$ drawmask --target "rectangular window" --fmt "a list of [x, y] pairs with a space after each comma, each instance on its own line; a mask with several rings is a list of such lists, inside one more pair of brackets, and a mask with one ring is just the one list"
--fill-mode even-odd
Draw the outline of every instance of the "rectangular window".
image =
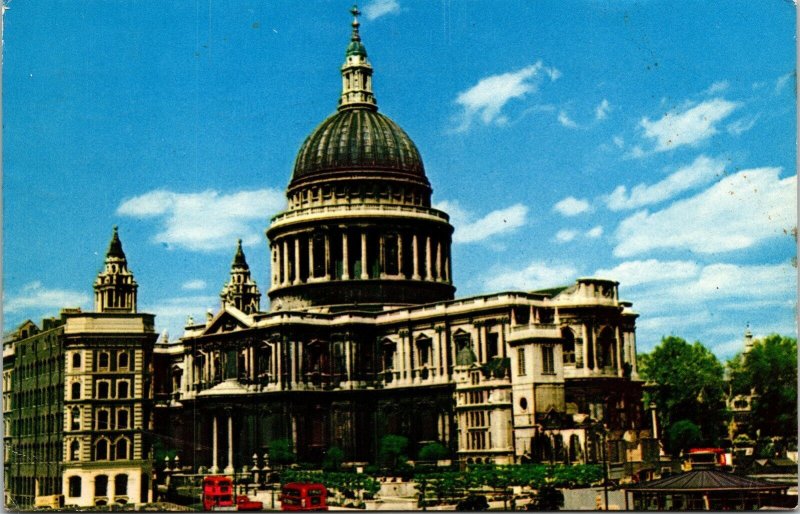
[[554, 351], [552, 346], [542, 346], [542, 358], [543, 374], [555, 374], [554, 357]]
[[517, 352], [518, 368], [518, 376], [525, 376], [526, 374], [525, 352], [525, 348], [519, 348]]

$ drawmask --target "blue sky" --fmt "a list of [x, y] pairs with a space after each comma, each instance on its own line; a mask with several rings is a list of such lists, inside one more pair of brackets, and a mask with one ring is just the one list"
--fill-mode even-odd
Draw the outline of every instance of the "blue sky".
[[[739, 350], [747, 322], [756, 335], [795, 333], [796, 271], [790, 260], [796, 255], [796, 141], [795, 9], [783, 0], [703, 2], [528, 2], [371, 0], [362, 4], [362, 35], [375, 71], [374, 86], [379, 107], [409, 133], [421, 151], [434, 191], [434, 203], [450, 213], [455, 227], [453, 264], [458, 296], [570, 284], [578, 276], [600, 276], [621, 281], [621, 292], [641, 315], [638, 324], [638, 350], [647, 352], [667, 333], [703, 342], [723, 358]], [[237, 238], [244, 239], [246, 256], [263, 293], [269, 286], [268, 252], [264, 232], [270, 217], [281, 210], [296, 151], [316, 125], [335, 110], [350, 19], [348, 2], [230, 1], [15, 1], [5, 13], [3, 88], [4, 330], [72, 304], [91, 309], [92, 281], [100, 268], [113, 225], [118, 224], [126, 253], [140, 287], [140, 310], [157, 313], [157, 324], [176, 338], [188, 313], [197, 317], [219, 305], [218, 293], [227, 278]]]

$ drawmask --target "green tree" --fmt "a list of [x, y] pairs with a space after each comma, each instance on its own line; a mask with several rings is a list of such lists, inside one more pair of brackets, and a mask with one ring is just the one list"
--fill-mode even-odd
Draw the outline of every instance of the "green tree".
[[325, 457], [323, 461], [323, 468], [327, 471], [339, 471], [341, 465], [345, 458], [344, 452], [341, 448], [334, 446], [327, 450]]
[[288, 439], [274, 439], [269, 446], [269, 454], [270, 462], [279, 465], [286, 465], [294, 463], [296, 460], [296, 455], [294, 454], [292, 442]]
[[690, 421], [699, 427], [703, 444], [717, 445], [719, 437], [724, 436], [726, 411], [723, 399], [724, 389], [724, 368], [712, 353], [699, 342], [690, 344], [680, 337], [669, 336], [663, 338], [661, 342], [651, 353], [642, 356], [640, 362], [640, 373], [651, 385], [647, 391], [648, 401], [655, 402], [662, 434], [667, 434], [671, 425], [682, 420]]
[[426, 445], [420, 449], [418, 457], [419, 461], [436, 461], [446, 459], [449, 455], [449, 451], [445, 446], [438, 442], [433, 442]]
[[408, 445], [408, 438], [398, 435], [386, 435], [381, 438], [378, 456], [378, 460], [380, 465], [393, 471], [398, 470], [399, 466], [407, 462], [406, 452]]
[[685, 451], [691, 448], [700, 446], [703, 442], [702, 434], [699, 427], [694, 423], [688, 420], [681, 420], [672, 424], [669, 428], [667, 436], [666, 450], [674, 456], [678, 456], [681, 451]]
[[761, 436], [797, 437], [797, 339], [773, 334], [762, 340], [756, 340], [750, 352], [736, 356], [728, 364], [732, 393], [737, 394], [748, 394], [752, 391], [756, 394], [752, 410], [753, 427], [760, 431]]

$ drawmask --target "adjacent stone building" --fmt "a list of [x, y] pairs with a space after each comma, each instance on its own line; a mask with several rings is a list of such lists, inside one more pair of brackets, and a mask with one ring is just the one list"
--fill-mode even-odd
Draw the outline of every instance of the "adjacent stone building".
[[152, 429], [152, 353], [155, 340], [154, 315], [137, 313], [137, 285], [130, 270], [115, 227], [104, 265], [95, 282], [94, 312], [83, 312], [79, 309], [63, 309], [59, 318], [43, 320], [41, 328], [28, 320], [4, 341], [3, 378], [5, 434], [5, 505], [9, 508], [22, 508], [47, 504], [83, 506], [146, 502], [150, 498], [152, 465], [150, 458], [150, 433]]
[[319, 462], [331, 446], [341, 448], [350, 461], [374, 461], [382, 435], [394, 434], [409, 437], [411, 458], [427, 443], [441, 441], [461, 463], [592, 462], [606, 454], [630, 474], [640, 467], [650, 432], [642, 429], [641, 385], [636, 368], [635, 314], [630, 304], [619, 300], [617, 282], [586, 277], [565, 288], [530, 292], [505, 292], [455, 300], [453, 295], [450, 216], [431, 206], [431, 189], [419, 151], [409, 136], [392, 120], [379, 112], [372, 86], [372, 73], [356, 16], [341, 72], [342, 88], [337, 111], [315, 128], [299, 149], [287, 191], [288, 209], [274, 217], [267, 231], [271, 260], [270, 307], [263, 312], [241, 245], [237, 247], [228, 284], [223, 288], [221, 309], [200, 323], [190, 322], [180, 340], [158, 347], [157, 424], [184, 464], [214, 472], [238, 470], [264, 454], [275, 439], [289, 440], [301, 461]]

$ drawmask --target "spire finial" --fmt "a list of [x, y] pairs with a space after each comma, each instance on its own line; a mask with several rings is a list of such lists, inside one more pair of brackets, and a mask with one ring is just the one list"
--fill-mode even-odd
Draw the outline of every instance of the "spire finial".
[[118, 226], [113, 224], [113, 231], [112, 236], [107, 253], [107, 257], [114, 257], [125, 258], [125, 256], [120, 239], [118, 233]]
[[241, 238], [237, 240], [237, 247], [234, 258], [233, 262], [233, 266], [239, 268], [248, 268], [248, 266], [244, 254], [242, 246], [242, 240]]
[[356, 3], [354, 4], [350, 11], [354, 18], [352, 24], [353, 30], [351, 40], [354, 41], [361, 41], [359, 31], [360, 22], [358, 21], [358, 17], [361, 13], [358, 8]]

